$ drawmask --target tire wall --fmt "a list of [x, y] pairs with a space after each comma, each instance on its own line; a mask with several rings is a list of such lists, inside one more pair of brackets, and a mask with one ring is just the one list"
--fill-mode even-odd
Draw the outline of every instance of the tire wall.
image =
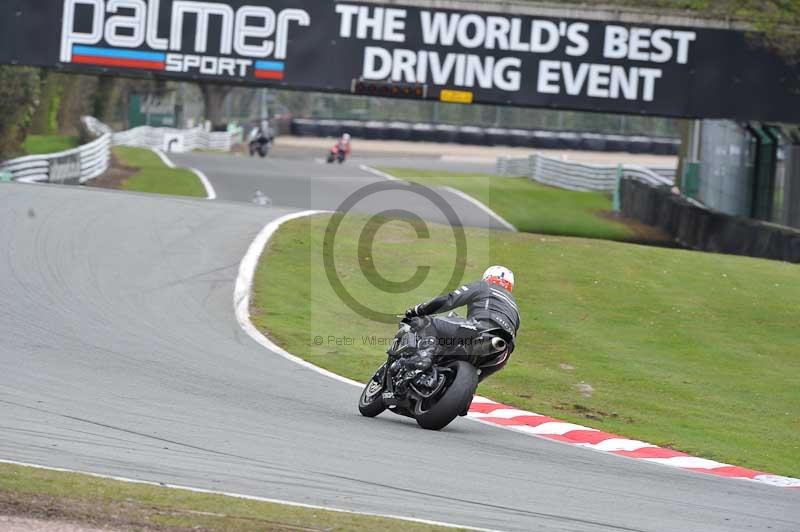
[[633, 179], [623, 179], [620, 186], [622, 215], [662, 229], [682, 245], [695, 250], [754, 257], [800, 263], [800, 230], [764, 223], [757, 220], [728, 215], [693, 204], [682, 196], [674, 194], [667, 188], [658, 188]]
[[665, 137], [655, 137], [607, 135], [597, 133], [489, 128], [428, 123], [339, 120], [293, 119], [290, 130], [294, 136], [337, 137], [346, 132], [355, 138], [422, 142], [455, 143], [469, 145], [487, 145], [569, 150], [621, 152], [662, 155], [677, 155], [680, 145], [680, 139]]

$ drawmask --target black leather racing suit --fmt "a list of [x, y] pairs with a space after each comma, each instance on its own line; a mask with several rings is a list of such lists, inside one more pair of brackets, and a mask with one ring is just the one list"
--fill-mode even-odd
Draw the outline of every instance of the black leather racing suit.
[[[510, 355], [514, 348], [514, 341], [520, 325], [520, 317], [517, 304], [512, 294], [500, 286], [482, 280], [468, 285], [464, 285], [449, 293], [417, 306], [415, 311], [419, 317], [431, 316], [429, 325], [434, 328], [436, 337], [461, 340], [475, 337], [484, 332], [494, 331], [505, 338], [509, 345], [507, 355]], [[467, 306], [468, 311], [467, 318], [434, 316], [431, 315], [450, 311], [462, 306]], [[507, 356], [504, 362], [490, 372], [484, 372], [481, 379], [503, 368], [508, 360]]]

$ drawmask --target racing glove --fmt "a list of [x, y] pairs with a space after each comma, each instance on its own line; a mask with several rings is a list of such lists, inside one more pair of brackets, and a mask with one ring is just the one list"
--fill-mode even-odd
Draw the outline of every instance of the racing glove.
[[415, 306], [408, 309], [405, 313], [406, 318], [409, 318], [420, 317], [420, 313], [419, 312], [421, 305], [415, 305]]

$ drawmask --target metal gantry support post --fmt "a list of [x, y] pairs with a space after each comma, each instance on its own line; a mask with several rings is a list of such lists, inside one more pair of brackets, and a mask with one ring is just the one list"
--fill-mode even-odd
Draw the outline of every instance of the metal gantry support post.
[[685, 154], [685, 158], [682, 162], [677, 185], [685, 196], [695, 199], [699, 199], [700, 187], [700, 177], [701, 155], [703, 124], [702, 120], [696, 119], [691, 122], [689, 126], [688, 137], [688, 146]]
[[785, 180], [783, 204], [782, 208], [785, 222], [789, 226], [800, 229], [800, 129], [796, 128], [790, 128], [786, 130], [785, 136], [787, 143], [785, 150], [786, 165], [785, 168]]

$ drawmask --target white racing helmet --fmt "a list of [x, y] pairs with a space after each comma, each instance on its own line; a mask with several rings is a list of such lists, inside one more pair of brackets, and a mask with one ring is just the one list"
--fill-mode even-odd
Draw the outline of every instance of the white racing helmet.
[[486, 270], [482, 278], [484, 281], [501, 286], [509, 292], [512, 292], [514, 287], [514, 275], [512, 271], [504, 266], [492, 266]]

